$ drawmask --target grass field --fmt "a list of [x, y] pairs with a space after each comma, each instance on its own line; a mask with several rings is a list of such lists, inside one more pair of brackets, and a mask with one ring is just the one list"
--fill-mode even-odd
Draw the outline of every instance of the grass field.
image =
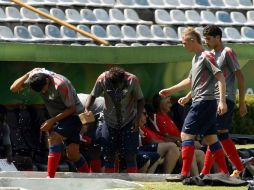
[[[237, 187], [226, 187], [220, 186], [222, 187], [212, 186], [202, 186], [204, 187], [196, 186], [188, 186], [182, 185], [182, 183], [163, 182], [142, 182], [141, 184], [145, 185], [144, 186], [144, 188], [139, 188], [134, 190], [247, 190], [248, 188], [247, 186]], [[236, 145], [237, 148], [254, 148], [254, 144], [248, 144], [246, 145]]]

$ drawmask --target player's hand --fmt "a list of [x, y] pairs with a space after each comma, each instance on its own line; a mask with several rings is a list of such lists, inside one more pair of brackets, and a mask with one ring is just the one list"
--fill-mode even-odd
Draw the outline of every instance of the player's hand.
[[244, 103], [240, 103], [239, 106], [239, 108], [240, 116], [243, 117], [248, 113], [247, 108], [245, 102]]
[[52, 129], [54, 124], [55, 124], [55, 122], [53, 118], [46, 120], [41, 126], [40, 130], [43, 131], [47, 132], [51, 130]]
[[166, 97], [171, 95], [169, 90], [167, 89], [161, 89], [163, 90], [159, 91], [159, 95], [162, 97]]
[[189, 98], [187, 97], [183, 97], [179, 99], [178, 102], [181, 106], [185, 106], [185, 103], [186, 105], [189, 101]]
[[227, 111], [227, 104], [224, 102], [220, 101], [218, 105], [218, 107], [217, 111], [219, 115], [222, 115], [226, 113]]

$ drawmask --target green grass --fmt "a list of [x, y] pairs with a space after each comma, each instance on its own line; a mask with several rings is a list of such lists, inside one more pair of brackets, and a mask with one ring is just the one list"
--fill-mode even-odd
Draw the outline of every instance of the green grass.
[[[163, 182], [137, 182], [144, 185], [144, 188], [139, 188], [134, 190], [247, 190], [247, 186], [237, 187], [229, 187], [219, 186], [221, 187], [215, 186], [202, 186], [204, 187], [196, 186], [190, 186], [182, 185], [182, 183]], [[236, 145], [237, 149], [244, 148], [254, 148], [254, 144], [249, 144], [245, 145]]]

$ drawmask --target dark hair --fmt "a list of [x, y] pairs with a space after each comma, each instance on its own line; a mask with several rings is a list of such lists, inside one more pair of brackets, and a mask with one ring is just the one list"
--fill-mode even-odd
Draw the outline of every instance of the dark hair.
[[116, 84], [123, 81], [124, 79], [125, 74], [125, 70], [123, 68], [119, 67], [113, 67], [109, 70], [108, 74], [108, 78], [112, 84]]
[[160, 93], [156, 93], [153, 97], [153, 106], [155, 111], [158, 111], [160, 107], [160, 103], [162, 98], [159, 94]]
[[222, 37], [222, 31], [218, 26], [214, 25], [209, 25], [205, 27], [203, 31], [203, 36], [209, 35], [210, 36], [217, 37], [215, 36], [220, 36], [221, 39]]
[[50, 77], [47, 74], [43, 73], [37, 73], [33, 75], [29, 78], [29, 84], [32, 89], [37, 92], [40, 92], [43, 88], [45, 85], [47, 80], [46, 79]]

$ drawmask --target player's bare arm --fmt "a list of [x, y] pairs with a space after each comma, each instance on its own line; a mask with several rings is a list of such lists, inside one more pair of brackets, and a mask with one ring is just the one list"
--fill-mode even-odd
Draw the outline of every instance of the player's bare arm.
[[42, 124], [40, 129], [43, 131], [50, 131], [48, 130], [52, 129], [53, 125], [63, 119], [69, 116], [75, 112], [76, 111], [76, 107], [77, 106], [73, 105], [72, 106], [66, 109], [61, 113], [57, 115], [56, 116], [51, 118], [47, 120]]
[[171, 96], [171, 95], [175, 93], [186, 89], [191, 87], [191, 82], [190, 78], [187, 78], [183, 80], [179, 83], [169, 88], [163, 89], [159, 92], [159, 95], [163, 97]]
[[219, 88], [220, 97], [218, 105], [218, 110], [217, 110], [219, 115], [222, 115], [227, 112], [227, 107], [225, 93], [226, 95], [226, 87], [225, 78], [222, 73], [223, 72], [219, 72], [215, 74], [216, 79], [218, 80], [218, 84]]
[[235, 72], [235, 75], [237, 79], [237, 81], [239, 92], [239, 108], [240, 116], [244, 117], [247, 113], [247, 108], [245, 102], [245, 82], [244, 77], [241, 71], [242, 70], [239, 70]]
[[179, 98], [178, 102], [181, 106], [185, 106], [185, 104], [186, 104], [191, 100], [192, 96], [191, 95], [191, 90], [186, 96]]

